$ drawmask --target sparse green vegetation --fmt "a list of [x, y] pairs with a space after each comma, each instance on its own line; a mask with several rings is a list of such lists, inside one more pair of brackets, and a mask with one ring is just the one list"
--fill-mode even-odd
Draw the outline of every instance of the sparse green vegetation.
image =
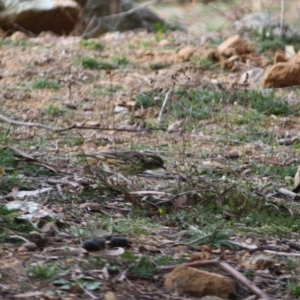
[[123, 90], [124, 89], [120, 86], [113, 86], [111, 87], [106, 87], [96, 88], [89, 91], [87, 91], [87, 94], [92, 97], [105, 96], [110, 96], [118, 92]]
[[59, 107], [60, 106], [54, 105], [50, 104], [52, 105], [50, 105], [45, 109], [43, 113], [45, 114], [43, 115], [48, 115], [53, 117], [55, 116], [59, 116], [63, 115], [67, 113], [67, 109]]
[[[239, 125], [264, 119], [263, 115], [290, 115], [288, 114], [298, 115], [300, 111], [300, 105], [292, 110], [283, 97], [276, 96], [274, 92], [270, 92], [264, 93], [260, 91], [238, 91], [236, 94], [228, 91], [223, 92], [210, 88], [200, 89], [179, 89], [174, 92], [174, 97], [176, 97], [176, 101], [169, 101], [171, 102], [168, 107], [168, 112], [173, 114], [176, 118], [183, 118], [188, 116], [189, 118], [202, 120], [212, 117], [217, 112], [224, 111], [224, 107], [233, 103], [236, 102], [246, 109], [250, 108], [253, 110], [248, 110], [238, 117], [237, 117], [236, 113], [233, 117]], [[142, 93], [136, 96], [136, 100], [144, 107], [161, 106], [162, 103], [161, 96], [153, 93]]]
[[161, 257], [160, 257], [154, 260], [155, 264], [159, 266], [168, 265], [173, 265], [180, 264], [184, 262], [184, 259], [182, 258], [175, 259], [169, 256], [163, 256]]
[[9, 167], [14, 168], [16, 167], [18, 163], [14, 155], [13, 154], [12, 150], [11, 150], [8, 148], [0, 148], [0, 166], [5, 167]]
[[30, 277], [34, 277], [40, 280], [48, 280], [54, 277], [59, 273], [58, 265], [57, 263], [53, 263], [50, 265], [51, 264], [45, 265], [37, 264], [27, 269], [28, 276]]
[[91, 57], [85, 56], [77, 56], [74, 61], [75, 65], [81, 65], [84, 69], [99, 70], [107, 70], [114, 69], [116, 66], [108, 61], [100, 60]]
[[116, 57], [112, 58], [112, 60], [113, 64], [119, 67], [120, 66], [124, 67], [129, 66], [127, 65], [131, 63], [130, 62], [126, 57], [122, 56], [123, 57]]
[[[19, 212], [9, 210], [2, 205], [0, 205], [0, 243], [7, 243], [11, 234], [11, 232], [17, 232], [21, 235], [22, 234], [26, 234], [33, 230], [34, 230], [34, 226], [33, 226], [28, 222], [24, 220], [17, 220], [16, 218], [19, 214]], [[2, 180], [0, 181], [1, 187], [0, 193], [1, 195], [5, 194], [3, 192], [7, 193], [9, 192], [5, 191], [5, 186], [3, 189], [2, 186]], [[16, 244], [21, 244], [19, 243], [24, 241], [20, 240], [16, 240]]]
[[153, 276], [155, 273], [156, 268], [154, 263], [148, 257], [144, 256], [137, 260], [135, 261], [129, 271], [129, 275], [134, 277], [138, 277], [138, 278], [150, 280]]
[[4, 195], [10, 192], [11, 192], [12, 187], [17, 186], [21, 189], [29, 189], [33, 186], [28, 184], [23, 177], [23, 176], [18, 175], [18, 173], [17, 171], [9, 172], [7, 170], [6, 174], [7, 173], [6, 175], [0, 177], [0, 194], [1, 192], [3, 196]]
[[35, 80], [32, 84], [32, 88], [35, 89], [48, 89], [59, 90], [60, 88], [60, 86], [57, 81], [51, 80], [44, 78], [46, 79], [39, 79]]
[[[114, 221], [108, 218], [103, 218], [102, 221], [102, 225], [103, 229], [105, 229], [111, 232], [113, 232], [121, 234], [129, 234], [127, 233], [135, 234], [137, 235], [142, 234], [146, 235], [151, 234], [151, 231], [152, 230], [155, 230], [155, 225], [151, 220], [146, 217], [141, 218], [137, 218], [135, 215], [134, 219], [122, 220], [116, 220]], [[141, 215], [141, 211], [136, 215]]]
[[253, 32], [253, 37], [257, 39], [256, 50], [257, 52], [261, 53], [267, 50], [274, 50], [272, 51], [284, 50], [286, 45], [291, 45], [292, 43], [295, 48], [296, 52], [297, 52], [300, 46], [300, 38], [295, 37], [281, 37], [274, 35], [273, 29], [271, 28], [264, 28], [261, 33], [255, 32]]
[[81, 45], [89, 49], [90, 50], [102, 50], [104, 49], [104, 45], [98, 41], [96, 40], [90, 39], [92, 40], [84, 40], [80, 41], [80, 45]]
[[168, 30], [169, 29], [167, 25], [160, 22], [157, 22], [154, 26], [155, 32], [158, 33], [158, 32], [161, 33], [165, 34]]
[[33, 47], [35, 44], [30, 41], [24, 40], [14, 40], [14, 41], [11, 39], [2, 39], [0, 43], [0, 47], [6, 46], [11, 47], [16, 46], [14, 47], [18, 47], [22, 50], [20, 51], [25, 51], [29, 48]]
[[160, 105], [162, 102], [161, 97], [156, 94], [158, 93], [140, 93], [142, 94], [138, 94], [135, 99], [142, 107], [147, 108], [153, 106]]
[[296, 297], [299, 298], [300, 296], [300, 282], [298, 282], [288, 281], [288, 288], [291, 295]]
[[170, 63], [167, 63], [159, 62], [157, 63], [151, 63], [149, 67], [151, 68], [149, 69], [156, 70], [164, 69], [170, 66]]
[[191, 61], [196, 65], [205, 70], [207, 69], [211, 69], [216, 66], [216, 62], [211, 59], [198, 57], [195, 57], [194, 59], [193, 57]]

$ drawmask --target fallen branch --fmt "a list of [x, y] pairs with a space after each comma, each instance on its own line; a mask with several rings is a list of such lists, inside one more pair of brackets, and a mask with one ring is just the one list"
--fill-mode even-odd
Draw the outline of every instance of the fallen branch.
[[291, 198], [294, 200], [299, 200], [300, 196], [296, 193], [292, 191], [288, 190], [284, 188], [279, 188], [278, 192]]
[[46, 125], [39, 123], [26, 122], [13, 120], [1, 114], [0, 115], [0, 121], [3, 121], [9, 124], [17, 125], [21, 126], [34, 127], [43, 128], [52, 131], [58, 132], [62, 132], [67, 131], [73, 129], [82, 129], [87, 130], [91, 129], [103, 131], [110, 131], [131, 132], [138, 132], [157, 131], [166, 131], [166, 128], [157, 128], [137, 129], [132, 129], [112, 128], [107, 127], [89, 126], [83, 126], [74, 124], [68, 127], [64, 128], [60, 128]]
[[31, 127], [38, 127], [47, 129], [53, 131], [59, 131], [60, 129], [61, 128], [56, 128], [51, 126], [43, 125], [45, 124], [36, 123], [26, 122], [13, 120], [0, 114], [0, 120], [1, 120], [7, 123], [17, 125]]
[[269, 250], [264, 250], [265, 253], [267, 253], [271, 254], [284, 256], [291, 257], [300, 257], [300, 253], [294, 253], [280, 252]]
[[200, 190], [191, 190], [189, 191], [183, 192], [171, 197], [170, 199], [160, 201], [155, 204], [158, 205], [165, 204], [171, 202], [180, 197], [184, 195], [189, 194], [200, 193]]
[[170, 93], [170, 91], [168, 91], [165, 96], [165, 98], [160, 111], [159, 113], [158, 120], [159, 124], [161, 121], [162, 115], [167, 103]]
[[235, 269], [225, 262], [217, 260], [205, 260], [203, 261], [199, 261], [188, 263], [184, 263], [179, 265], [169, 266], [165, 266], [157, 267], [158, 270], [165, 271], [171, 271], [175, 268], [180, 266], [193, 267], [215, 266], [220, 268], [227, 272], [256, 295], [260, 298], [266, 300], [270, 299], [270, 298], [265, 292], [260, 289], [250, 281], [241, 273]]

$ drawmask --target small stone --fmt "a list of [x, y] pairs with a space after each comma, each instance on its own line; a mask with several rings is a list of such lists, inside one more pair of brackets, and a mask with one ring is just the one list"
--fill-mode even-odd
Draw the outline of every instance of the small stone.
[[95, 105], [91, 103], [86, 103], [82, 106], [82, 110], [85, 111], [93, 111], [95, 107]]
[[274, 64], [281, 62], [287, 62], [288, 60], [282, 53], [276, 52], [274, 59]]
[[178, 58], [183, 61], [189, 61], [193, 54], [194, 54], [195, 50], [193, 47], [188, 46], [186, 47], [185, 47], [179, 50], [177, 54]]
[[291, 139], [279, 139], [278, 141], [279, 145], [287, 145], [285, 146], [290, 145], [292, 144], [292, 143]]
[[235, 159], [240, 157], [240, 153], [236, 150], [230, 150], [227, 155], [228, 158]]
[[162, 40], [159, 42], [159, 46], [164, 47], [170, 44], [171, 43], [167, 40]]
[[14, 33], [13, 33], [10, 38], [11, 38], [11, 40], [15, 42], [16, 41], [24, 40], [28, 40], [29, 38], [25, 33], [18, 31]]
[[126, 239], [128, 238], [122, 237], [113, 237], [115, 236], [111, 237], [109, 241], [110, 246], [114, 248], [114, 247], [118, 247], [129, 248], [131, 247], [130, 242]]
[[118, 218], [119, 219], [124, 217], [123, 214], [119, 213], [115, 213], [117, 214], [114, 214], [114, 218]]
[[90, 251], [99, 251], [104, 249], [105, 247], [105, 240], [101, 238], [91, 238], [93, 239], [89, 239], [83, 242], [83, 246], [82, 246], [85, 250]]
[[27, 242], [23, 244], [22, 247], [26, 248], [28, 251], [35, 251], [37, 249], [37, 245], [35, 243], [31, 242]]
[[76, 103], [68, 101], [69, 102], [65, 102], [64, 104], [67, 108], [76, 110], [78, 106]]
[[113, 292], [109, 291], [110, 292], [106, 292], [103, 299], [106, 300], [117, 300], [117, 298], [115, 294]]

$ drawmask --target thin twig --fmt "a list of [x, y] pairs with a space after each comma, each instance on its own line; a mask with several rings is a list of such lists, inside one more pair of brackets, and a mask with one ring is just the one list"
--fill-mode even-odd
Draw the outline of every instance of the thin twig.
[[14, 239], [20, 239], [24, 241], [25, 242], [29, 242], [29, 240], [21, 236], [16, 235], [12, 235], [10, 236], [9, 237], [9, 238]]
[[158, 119], [159, 124], [161, 121], [162, 115], [168, 100], [169, 96], [169, 95], [171, 91], [168, 91], [166, 94], [164, 101], [159, 114]]
[[91, 129], [105, 131], [110, 131], [131, 132], [138, 132], [153, 131], [157, 131], [161, 130], [165, 132], [166, 128], [157, 128], [137, 129], [132, 129], [112, 128], [107, 127], [89, 126], [82, 126], [74, 124], [68, 127], [64, 128], [60, 128], [46, 125], [39, 123], [26, 122], [13, 120], [1, 114], [0, 115], [0, 121], [3, 121], [9, 124], [12, 124], [21, 126], [34, 127], [43, 128], [51, 131], [62, 132], [67, 131], [73, 129], [83, 129], [87, 130]]
[[93, 299], [100, 299], [96, 296], [94, 296], [91, 292], [84, 288], [84, 286], [77, 280], [75, 280], [76, 284], [89, 296]]
[[188, 191], [177, 194], [169, 199], [160, 201], [161, 202], [156, 203], [156, 205], [164, 204], [170, 202], [171, 202], [179, 197], [180, 197], [187, 194], [198, 193], [201, 191], [199, 190], [190, 190], [192, 191]]
[[284, 22], [285, 6], [285, 0], [281, 0], [281, 6], [280, 21], [280, 37], [283, 37], [283, 32]]
[[53, 131], [58, 131], [62, 130], [60, 128], [56, 128], [51, 126], [43, 125], [45, 124], [36, 123], [26, 122], [13, 120], [6, 117], [1, 114], [0, 115], [0, 120], [1, 120], [7, 123], [17, 125], [31, 127], [38, 127], [47, 129]]

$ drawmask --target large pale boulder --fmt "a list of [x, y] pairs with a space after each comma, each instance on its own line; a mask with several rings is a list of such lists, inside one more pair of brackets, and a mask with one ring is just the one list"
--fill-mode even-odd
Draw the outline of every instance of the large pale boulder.
[[26, 0], [28, 1], [20, 0], [0, 0], [0, 27], [5, 30], [14, 29], [22, 29], [37, 34], [43, 31], [51, 31], [57, 34], [68, 34], [73, 28], [76, 22], [78, 21], [80, 12], [80, 7], [74, 0]]

